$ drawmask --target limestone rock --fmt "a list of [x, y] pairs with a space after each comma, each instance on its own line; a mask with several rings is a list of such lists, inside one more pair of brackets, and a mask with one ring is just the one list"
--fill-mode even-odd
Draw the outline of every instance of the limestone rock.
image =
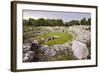
[[31, 62], [33, 60], [35, 53], [34, 51], [29, 51], [23, 54], [23, 62]]
[[31, 44], [29, 43], [25, 44], [23, 44], [23, 52], [26, 52], [30, 50], [31, 46]]
[[72, 50], [75, 56], [79, 59], [86, 59], [89, 54], [86, 44], [83, 43], [79, 41], [75, 40], [72, 42]]

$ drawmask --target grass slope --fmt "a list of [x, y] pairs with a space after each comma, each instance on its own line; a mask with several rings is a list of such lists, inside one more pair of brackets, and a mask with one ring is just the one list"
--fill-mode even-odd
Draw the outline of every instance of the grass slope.
[[43, 44], [43, 45], [47, 45], [51, 46], [57, 44], [62, 44], [66, 42], [67, 42], [73, 38], [73, 37], [70, 33], [58, 32], [51, 32], [44, 34], [36, 37], [37, 40], [40, 40], [41, 38], [45, 38], [45, 39], [49, 37], [50, 36], [55, 36], [59, 37], [53, 40], [49, 40], [48, 42], [44, 43]]

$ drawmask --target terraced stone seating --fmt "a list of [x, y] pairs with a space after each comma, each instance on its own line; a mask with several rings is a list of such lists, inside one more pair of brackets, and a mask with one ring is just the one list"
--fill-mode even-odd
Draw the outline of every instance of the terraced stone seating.
[[[67, 55], [71, 55], [76, 57], [76, 58], [81, 60], [83, 59], [87, 59], [89, 56], [91, 59], [90, 54], [88, 48], [92, 49], [91, 48], [90, 46], [91, 42], [91, 36], [90, 27], [88, 26], [71, 26], [71, 28], [70, 26], [68, 30], [68, 27], [66, 30], [65, 27], [63, 28], [64, 27], [60, 28], [60, 27], [53, 28], [49, 27], [45, 29], [48, 29], [50, 31], [63, 31], [63, 30], [64, 28], [64, 33], [66, 31], [66, 32], [71, 31], [71, 35], [72, 33], [74, 37], [75, 36], [74, 40], [73, 38], [70, 42], [68, 42], [61, 44], [56, 44], [51, 46], [45, 45], [40, 45], [40, 43], [36, 40], [34, 40], [30, 42], [23, 45], [23, 62], [27, 62], [40, 61], [46, 61], [51, 60], [51, 58], [57, 55], [58, 56], [62, 54], [58, 54], [62, 52], [63, 54], [67, 56]], [[54, 40], [60, 37], [54, 36], [50, 36], [46, 38], [41, 38], [42, 41], [46, 43], [47, 42], [50, 40]], [[57, 29], [61, 28], [60, 29], [60, 30]], [[75, 33], [75, 35], [73, 34]]]

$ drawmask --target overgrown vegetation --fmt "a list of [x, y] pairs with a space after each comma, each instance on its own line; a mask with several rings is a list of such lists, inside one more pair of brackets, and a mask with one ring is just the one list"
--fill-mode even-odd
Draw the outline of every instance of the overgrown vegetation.
[[23, 19], [23, 24], [29, 26], [67, 26], [80, 25], [91, 25], [91, 18], [86, 19], [86, 18], [81, 19], [80, 21], [78, 20], [72, 20], [68, 22], [63, 22], [63, 20], [61, 19], [48, 19], [40, 18], [38, 19], [30, 18], [27, 20]]

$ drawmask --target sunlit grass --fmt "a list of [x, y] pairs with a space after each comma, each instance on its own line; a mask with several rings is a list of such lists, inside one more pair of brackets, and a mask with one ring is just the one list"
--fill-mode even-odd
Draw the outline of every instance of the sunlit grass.
[[41, 43], [44, 45], [48, 45], [51, 46], [57, 44], [62, 44], [66, 42], [67, 42], [73, 38], [73, 37], [70, 33], [60, 32], [48, 32], [50, 33], [43, 34], [39, 36], [36, 37], [37, 40], [40, 40], [42, 38], [46, 39], [50, 36], [55, 36], [59, 37], [53, 40], [50, 40], [45, 43]]

